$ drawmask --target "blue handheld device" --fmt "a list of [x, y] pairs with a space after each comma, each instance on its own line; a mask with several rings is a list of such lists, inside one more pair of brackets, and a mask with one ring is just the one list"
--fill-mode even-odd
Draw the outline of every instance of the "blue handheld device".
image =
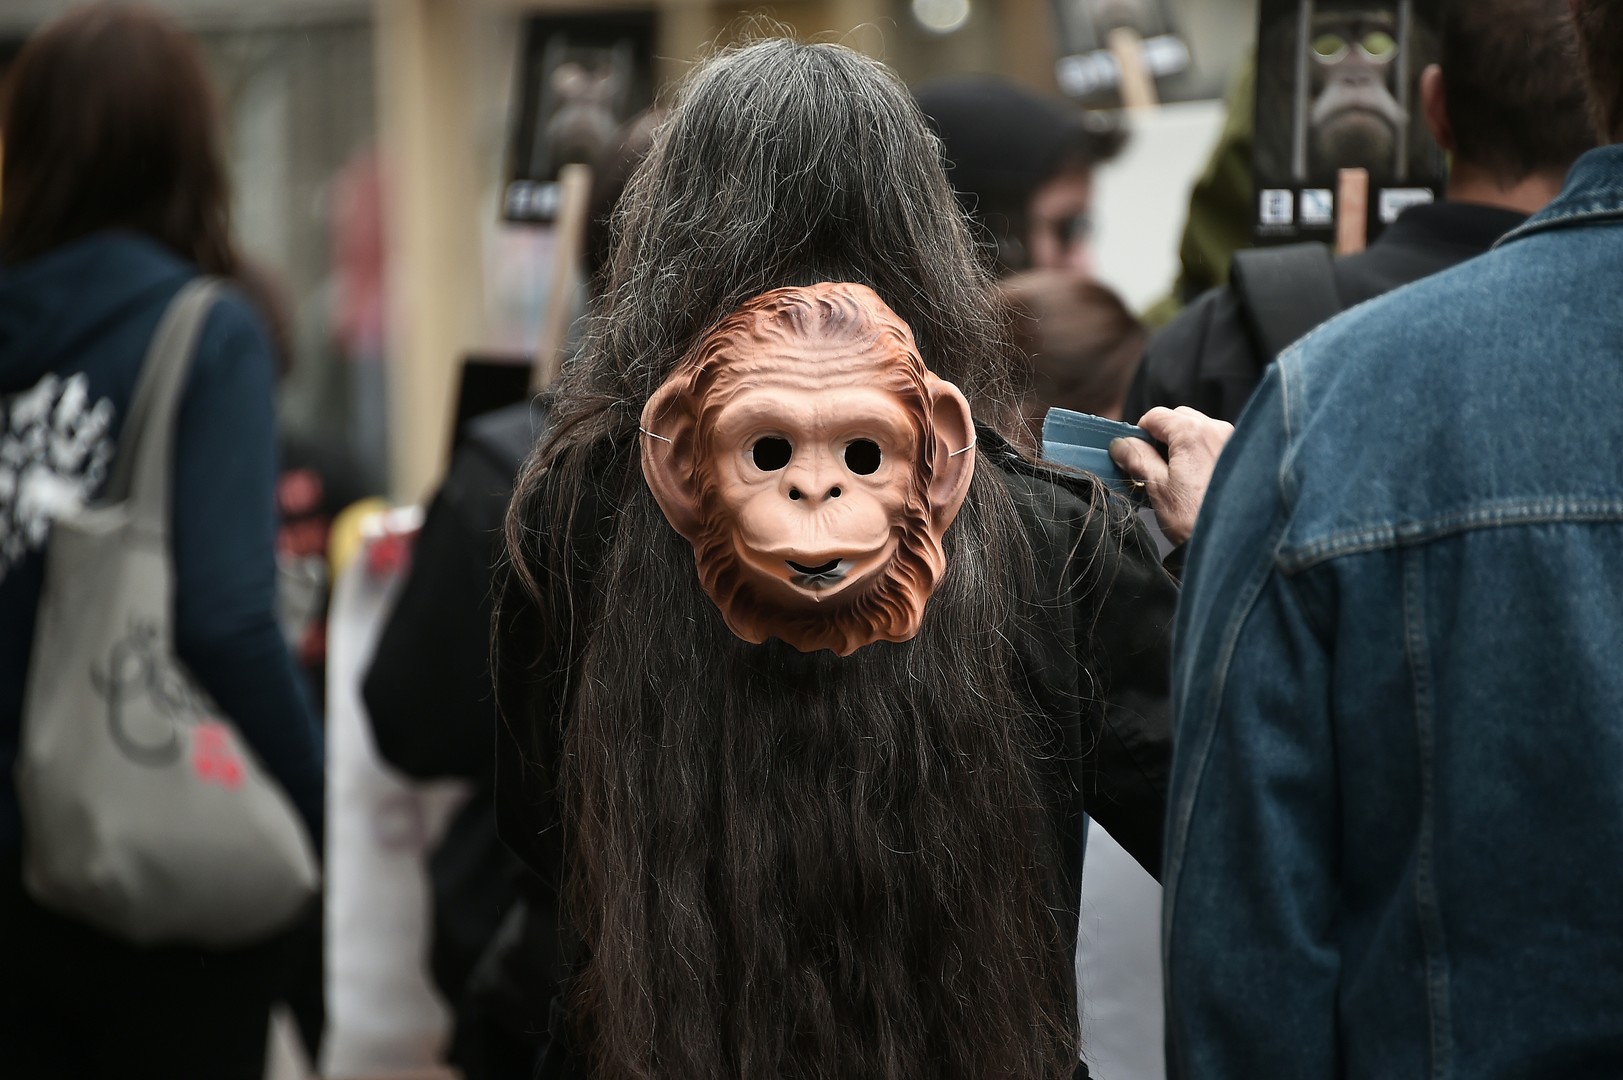
[[1114, 439], [1124, 437], [1140, 438], [1164, 453], [1161, 446], [1149, 433], [1134, 425], [1059, 408], [1050, 408], [1043, 425], [1043, 454], [1051, 461], [1095, 474], [1116, 490], [1140, 502], [1144, 501], [1143, 488], [1124, 477], [1109, 455], [1107, 448]]

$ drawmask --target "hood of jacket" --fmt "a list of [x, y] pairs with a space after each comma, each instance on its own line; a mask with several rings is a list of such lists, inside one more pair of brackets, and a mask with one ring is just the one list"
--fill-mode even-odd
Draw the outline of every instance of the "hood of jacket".
[[0, 395], [30, 387], [45, 373], [59, 365], [62, 358], [133, 307], [150, 303], [155, 293], [172, 292], [197, 270], [161, 245], [135, 232], [117, 230], [94, 233], [24, 262], [0, 266]]

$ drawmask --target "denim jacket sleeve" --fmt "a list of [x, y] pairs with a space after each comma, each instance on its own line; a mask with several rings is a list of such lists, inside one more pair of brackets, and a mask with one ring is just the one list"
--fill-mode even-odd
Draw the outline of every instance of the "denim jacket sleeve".
[[1277, 364], [1267, 376], [1218, 466], [1191, 548], [1174, 639], [1174, 697], [1178, 726], [1169, 804], [1164, 922], [1168, 1075], [1183, 1077], [1334, 1077], [1338, 1054], [1325, 1019], [1335, 1013], [1340, 961], [1334, 925], [1338, 812], [1327, 644], [1302, 581], [1282, 573], [1276, 555], [1291, 517], [1289, 378]]

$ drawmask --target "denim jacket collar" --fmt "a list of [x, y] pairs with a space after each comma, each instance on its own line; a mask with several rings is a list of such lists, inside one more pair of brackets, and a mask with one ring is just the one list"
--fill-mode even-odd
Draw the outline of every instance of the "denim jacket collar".
[[1526, 236], [1556, 228], [1608, 221], [1623, 221], [1623, 143], [1593, 149], [1578, 159], [1571, 169], [1561, 192], [1554, 200], [1520, 227], [1507, 234], [1495, 246], [1506, 244]]

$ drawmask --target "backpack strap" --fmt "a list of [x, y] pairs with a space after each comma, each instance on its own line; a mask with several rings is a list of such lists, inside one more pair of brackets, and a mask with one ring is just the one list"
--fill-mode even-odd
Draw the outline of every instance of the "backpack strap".
[[1329, 248], [1319, 242], [1304, 243], [1236, 252], [1231, 265], [1231, 278], [1255, 341], [1266, 364], [1274, 361], [1286, 348], [1308, 332], [1341, 312], [1345, 306], [1339, 295]]

